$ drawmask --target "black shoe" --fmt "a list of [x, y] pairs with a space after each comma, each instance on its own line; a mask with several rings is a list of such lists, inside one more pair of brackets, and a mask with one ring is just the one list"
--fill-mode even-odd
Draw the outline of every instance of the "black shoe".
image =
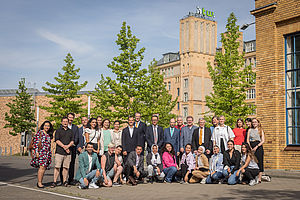
[[53, 188], [57, 187], [57, 182], [53, 182], [51, 186], [49, 187]]
[[66, 180], [63, 184], [64, 187], [68, 187], [68, 182]]
[[73, 181], [69, 181], [68, 184], [74, 186], [78, 183], [74, 180]]
[[152, 184], [153, 184], [153, 177], [152, 176], [150, 177], [149, 178], [148, 182]]
[[37, 187], [42, 189], [43, 187], [44, 189], [44, 184], [43, 186], [39, 186], [39, 184], [37, 182]]

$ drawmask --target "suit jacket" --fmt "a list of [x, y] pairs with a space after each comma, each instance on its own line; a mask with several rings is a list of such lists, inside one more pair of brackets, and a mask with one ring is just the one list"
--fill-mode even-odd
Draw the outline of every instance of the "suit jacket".
[[138, 144], [138, 130], [135, 128], [134, 127], [132, 138], [130, 135], [129, 128], [127, 127], [123, 129], [122, 134], [122, 141], [123, 151], [127, 151], [128, 154], [133, 151], [135, 151], [135, 149]]
[[174, 128], [174, 131], [172, 137], [171, 136], [171, 131], [170, 133], [171, 128], [170, 127], [165, 129], [164, 130], [164, 143], [170, 143], [172, 144], [175, 151], [175, 152], [179, 152], [180, 135], [180, 130], [176, 128]]
[[78, 135], [78, 143], [76, 147], [77, 150], [79, 147], [83, 148], [84, 146], [85, 140], [83, 134], [84, 134], [83, 131], [83, 126], [79, 128]]
[[[211, 133], [210, 128], [204, 127], [204, 133], [201, 134], [204, 134], [204, 143], [200, 144], [199, 143], [199, 127], [195, 129], [193, 133], [192, 140], [192, 147], [193, 151], [197, 150], [199, 147], [201, 145], [205, 147], [205, 149], [209, 149], [212, 153], [212, 148], [213, 144], [211, 140]], [[203, 153], [205, 153], [204, 151]]]
[[186, 145], [190, 143], [191, 145], [192, 141], [192, 136], [194, 131], [197, 127], [193, 125], [190, 129], [188, 126], [184, 126], [181, 130], [180, 141], [180, 148], [185, 148]]
[[93, 152], [92, 155], [92, 166], [89, 172], [89, 163], [88, 152], [86, 151], [79, 155], [79, 164], [77, 172], [75, 178], [78, 182], [81, 178], [86, 178], [86, 176], [88, 173], [94, 169], [99, 169], [100, 173], [101, 171], [101, 167], [98, 158], [97, 154]]
[[[138, 144], [142, 146], [144, 149], [145, 145], [145, 141], [147, 125], [144, 122], [140, 121], [140, 122], [137, 129], [138, 129]], [[136, 123], [136, 121], [134, 124], [135, 127]]]
[[77, 126], [73, 124], [72, 125], [71, 129], [74, 135], [74, 145], [77, 146], [79, 142], [79, 130], [78, 126]]
[[[146, 134], [147, 148], [148, 152], [151, 152], [151, 148], [154, 143], [154, 142], [153, 125], [149, 125], [151, 126], [148, 126], [146, 130]], [[164, 142], [164, 133], [163, 128], [157, 125], [157, 133], [158, 137], [157, 144], [160, 150], [161, 149], [162, 149]]]
[[[131, 151], [133, 152], [130, 152], [126, 162], [126, 164], [129, 168], [130, 167], [136, 166], [136, 162], [137, 156], [135, 151]], [[140, 171], [144, 171], [144, 156], [142, 155], [140, 155], [139, 164], [138, 162], [137, 170]]]

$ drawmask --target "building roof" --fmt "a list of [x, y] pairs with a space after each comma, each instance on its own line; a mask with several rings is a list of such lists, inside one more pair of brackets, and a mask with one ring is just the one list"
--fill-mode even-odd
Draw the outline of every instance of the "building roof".
[[[11, 96], [16, 96], [17, 89], [0, 89], [0, 97]], [[41, 92], [37, 89], [33, 88], [27, 88], [27, 93], [31, 94], [29, 95], [42, 96], [47, 94], [51, 94], [50, 93], [46, 92]], [[92, 91], [79, 91], [78, 93], [79, 95], [86, 94], [90, 93]]]
[[163, 58], [160, 59], [157, 63], [157, 65], [161, 65], [172, 62], [177, 61], [181, 60], [180, 59], [179, 52], [175, 53], [173, 52], [170, 52], [163, 54]]

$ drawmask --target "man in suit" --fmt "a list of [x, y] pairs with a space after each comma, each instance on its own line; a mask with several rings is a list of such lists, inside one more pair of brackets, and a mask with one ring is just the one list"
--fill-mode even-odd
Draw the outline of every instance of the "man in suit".
[[[79, 141], [79, 129], [75, 124], [74, 126], [73, 122], [75, 118], [75, 114], [73, 113], [68, 113], [67, 116], [69, 122], [68, 123], [68, 128], [72, 130], [74, 137], [74, 144], [70, 147], [71, 159], [70, 165], [69, 167], [68, 184], [71, 185], [75, 185], [76, 183], [74, 180], [75, 161], [76, 159], [76, 146], [78, 145]], [[62, 168], [61, 166], [60, 175], [61, 180], [63, 180]]]
[[187, 126], [186, 126], [181, 129], [180, 142], [180, 152], [184, 153], [184, 149], [187, 144], [191, 144], [192, 142], [192, 136], [194, 131], [197, 127], [193, 125], [193, 118], [192, 116], [188, 116], [186, 119], [187, 123]]
[[145, 177], [147, 176], [147, 172], [144, 171], [144, 156], [141, 155], [142, 150], [142, 146], [141, 145], [137, 145], [135, 149], [136, 150], [129, 153], [125, 166], [125, 172], [128, 182], [132, 184], [133, 186], [138, 184], [137, 183], [136, 180], [141, 180]]
[[[93, 152], [93, 143], [87, 143], [86, 147], [86, 151], [85, 151], [79, 155], [79, 166], [75, 178], [80, 184], [79, 188], [81, 189], [94, 188], [98, 188], [100, 187], [95, 184], [101, 177], [101, 167], [98, 158], [97, 154]], [[90, 164], [91, 161], [91, 166]]]
[[164, 135], [163, 128], [157, 125], [158, 123], [158, 116], [154, 115], [153, 114], [151, 121], [152, 119], [152, 125], [148, 126], [146, 130], [146, 134], [147, 148], [148, 152], [151, 153], [151, 148], [153, 144], [154, 144], [158, 145], [159, 149], [162, 149], [164, 141]]
[[180, 130], [176, 128], [175, 127], [175, 123], [176, 123], [174, 118], [173, 117], [170, 121], [170, 126], [171, 127], [164, 129], [164, 143], [170, 143], [172, 144], [177, 156], [179, 156], [179, 150], [180, 134]]
[[[145, 138], [147, 125], [143, 122], [139, 120], [141, 120], [141, 113], [137, 112], [135, 114], [135, 121], [134, 125], [138, 130], [138, 144], [139, 144], [143, 147], [143, 151], [145, 148]], [[142, 150], [142, 154], [143, 156], [143, 152]]]
[[212, 144], [211, 137], [211, 133], [210, 128], [206, 127], [205, 126], [205, 122], [206, 122], [204, 118], [200, 118], [199, 121], [199, 127], [194, 130], [192, 138], [192, 147], [193, 151], [197, 151], [199, 147], [200, 146], [204, 146], [206, 150], [205, 154], [206, 154], [207, 157], [210, 157], [212, 150], [213, 142]]
[[133, 116], [129, 116], [128, 119], [128, 125], [127, 127], [123, 129], [122, 134], [122, 142], [124, 159], [126, 162], [126, 158], [130, 152], [135, 151], [135, 149], [138, 144], [138, 131], [134, 126], [134, 118]]
[[87, 128], [88, 118], [84, 116], [81, 119], [82, 125], [79, 129], [79, 132], [77, 140], [78, 140], [78, 143], [76, 147], [77, 151], [78, 154], [82, 153], [84, 149], [85, 138], [84, 135], [86, 126]]

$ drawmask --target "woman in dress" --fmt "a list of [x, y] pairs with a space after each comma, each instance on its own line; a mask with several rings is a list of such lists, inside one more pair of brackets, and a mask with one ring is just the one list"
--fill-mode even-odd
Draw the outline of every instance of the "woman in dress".
[[245, 139], [246, 131], [244, 128], [244, 124], [243, 119], [239, 118], [236, 122], [236, 126], [233, 130], [234, 135], [235, 135], [234, 139], [235, 149], [239, 151], [240, 153], [241, 151], [241, 146]]
[[118, 146], [122, 144], [122, 131], [120, 129], [120, 121], [116, 120], [114, 123], [114, 127], [112, 137], [113, 135], [112, 142], [114, 144], [116, 145], [114, 146]]
[[251, 127], [248, 132], [247, 139], [247, 143], [250, 145], [251, 149], [254, 153], [258, 161], [259, 171], [260, 169], [258, 181], [260, 184], [261, 180], [262, 174], [264, 171], [264, 164], [263, 166], [264, 158], [264, 152], [262, 144], [263, 146], [265, 139], [265, 137], [264, 132], [261, 126], [261, 124], [259, 120], [255, 118], [252, 119]]
[[93, 143], [93, 151], [98, 154], [99, 154], [100, 150], [100, 131], [99, 131], [97, 122], [96, 118], [91, 118], [88, 123], [87, 126], [87, 128], [85, 128], [85, 134], [86, 143], [90, 143], [89, 142]]
[[100, 155], [102, 155], [108, 151], [108, 144], [113, 143], [113, 130], [110, 129], [110, 120], [108, 119], [104, 119], [102, 122], [102, 126], [100, 140]]
[[31, 166], [38, 168], [39, 168], [38, 173], [38, 178], [37, 187], [40, 188], [44, 188], [44, 186], [42, 183], [43, 177], [46, 169], [50, 169], [51, 159], [52, 154], [51, 149], [51, 140], [53, 137], [53, 127], [50, 121], [45, 121], [41, 126], [39, 130], [33, 137], [32, 151], [31, 154], [32, 155]]

